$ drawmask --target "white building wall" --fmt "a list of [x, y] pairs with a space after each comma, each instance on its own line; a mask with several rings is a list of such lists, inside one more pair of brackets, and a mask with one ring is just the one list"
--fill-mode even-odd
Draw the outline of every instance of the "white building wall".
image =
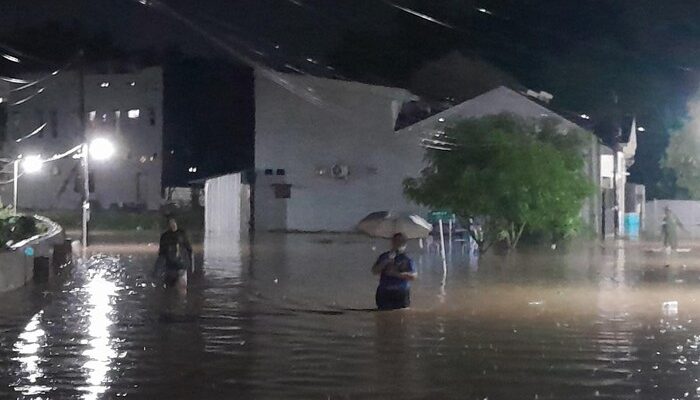
[[[265, 230], [276, 229], [296, 231], [353, 231], [358, 221], [371, 212], [384, 210], [419, 212], [420, 208], [406, 199], [403, 194], [402, 183], [405, 178], [416, 176], [423, 166], [423, 149], [414, 138], [398, 135], [393, 130], [397, 106], [411, 95], [402, 90], [308, 77], [284, 76], [294, 87], [309, 90], [324, 102], [320, 105], [314, 104], [256, 73], [255, 91], [256, 111], [255, 165], [256, 169], [255, 214], [256, 229]], [[330, 170], [335, 164], [348, 166], [347, 179], [337, 179], [330, 176]], [[291, 197], [287, 199], [276, 198], [274, 184], [289, 184]], [[277, 175], [278, 170], [283, 170], [285, 175]], [[271, 170], [273, 175], [266, 175], [266, 170]]]
[[242, 182], [240, 172], [206, 180], [205, 188], [205, 232], [207, 237], [221, 237], [232, 243], [237, 243], [242, 239], [247, 238], [250, 218], [250, 187]]
[[[88, 140], [98, 137], [107, 137], [117, 145], [117, 152], [111, 160], [103, 162], [91, 161], [90, 166], [94, 188], [91, 198], [105, 208], [114, 205], [140, 205], [157, 210], [161, 203], [163, 83], [161, 68], [148, 68], [131, 74], [84, 75], [86, 124]], [[13, 158], [20, 154], [27, 155], [39, 154], [44, 158], [61, 153], [84, 141], [80, 118], [80, 78], [77, 72], [67, 71], [41, 84], [45, 87], [44, 92], [27, 102], [9, 109], [7, 136], [2, 151], [4, 157]], [[68, 158], [46, 165], [41, 174], [20, 177], [19, 206], [25, 209], [79, 209], [82, 192], [79, 160]], [[0, 188], [3, 203], [8, 204], [12, 202], [12, 185], [5, 185]], [[18, 143], [14, 141], [39, 127], [44, 121], [48, 125], [41, 133]], [[139, 110], [139, 118], [128, 118], [129, 110]], [[16, 94], [11, 101], [22, 98]]]

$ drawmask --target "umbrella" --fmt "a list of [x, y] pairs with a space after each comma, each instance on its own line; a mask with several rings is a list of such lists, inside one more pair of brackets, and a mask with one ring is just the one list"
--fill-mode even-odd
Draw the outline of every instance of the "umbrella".
[[373, 237], [390, 238], [397, 233], [403, 233], [409, 239], [427, 238], [432, 230], [432, 225], [420, 216], [409, 214], [395, 214], [391, 212], [383, 211], [371, 213], [359, 222], [358, 227], [359, 230]]

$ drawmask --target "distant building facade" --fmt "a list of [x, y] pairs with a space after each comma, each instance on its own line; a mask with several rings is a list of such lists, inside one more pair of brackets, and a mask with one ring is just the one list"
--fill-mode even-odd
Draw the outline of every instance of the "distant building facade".
[[[6, 127], [6, 136], [2, 145], [2, 157], [12, 159], [20, 156], [39, 155], [45, 159], [98, 137], [107, 138], [115, 144], [116, 152], [109, 161], [90, 161], [90, 198], [95, 208], [127, 208], [156, 210], [161, 206], [162, 192], [161, 186], [163, 150], [163, 73], [161, 67], [150, 67], [127, 73], [95, 74], [86, 72], [83, 77], [76, 71], [65, 71], [42, 82], [43, 92], [23, 103], [12, 105], [22, 100], [22, 91], [10, 95]], [[69, 157], [46, 164], [40, 173], [22, 176], [19, 181], [19, 205], [20, 209], [43, 210], [60, 209], [67, 210], [80, 208], [83, 191], [81, 161]], [[2, 185], [0, 193], [3, 204], [12, 203], [12, 185]], [[85, 123], [85, 134], [83, 131], [81, 117]], [[42, 126], [44, 128], [28, 136]], [[29, 81], [35, 77], [25, 77]]]
[[[380, 87], [351, 82], [292, 75], [282, 77], [292, 87], [283, 87], [273, 80], [257, 74], [255, 83], [256, 116], [254, 218], [256, 230], [312, 231], [353, 231], [360, 219], [370, 212], [386, 210], [425, 213], [424, 209], [404, 197], [402, 184], [405, 178], [418, 176], [425, 163], [424, 159], [426, 142], [437, 131], [458, 120], [502, 113], [510, 113], [526, 118], [538, 119], [546, 117], [559, 121], [563, 129], [583, 129], [589, 133], [590, 145], [585, 154], [586, 172], [595, 186], [603, 189], [610, 185], [607, 161], [614, 155], [613, 150], [605, 146], [589, 131], [524, 94], [505, 87], [497, 88], [433, 115], [422, 117], [407, 124], [401, 110], [409, 107], [416, 96], [402, 89]], [[600, 235], [605, 234], [606, 214], [604, 190], [600, 190], [586, 201], [581, 213], [586, 223]], [[618, 184], [619, 212], [624, 208], [625, 157], [621, 155], [619, 168], [613, 172]], [[301, 88], [317, 96], [317, 104], [294, 92]]]
[[[283, 85], [261, 73], [255, 73], [255, 169], [254, 220], [256, 230], [313, 231], [353, 231], [360, 220], [371, 212], [386, 210], [401, 212], [415, 212], [421, 209], [403, 196], [402, 183], [405, 178], [418, 175], [423, 166], [424, 150], [413, 137], [397, 135], [394, 130], [395, 121], [403, 104], [415, 97], [405, 90], [307, 76], [280, 74]], [[298, 92], [305, 92], [318, 101], [310, 100]]]

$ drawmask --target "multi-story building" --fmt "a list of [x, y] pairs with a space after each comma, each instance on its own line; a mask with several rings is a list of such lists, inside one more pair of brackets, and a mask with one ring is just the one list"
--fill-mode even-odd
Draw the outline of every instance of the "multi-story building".
[[[43, 88], [41, 93], [20, 104], [16, 104], [37, 90], [13, 91], [8, 101], [7, 130], [2, 146], [2, 156], [9, 159], [38, 155], [45, 159], [64, 152], [80, 144], [98, 137], [108, 138], [115, 146], [116, 152], [108, 161], [90, 161], [90, 198], [95, 208], [127, 208], [158, 209], [161, 203], [161, 185], [163, 149], [163, 75], [161, 67], [151, 67], [130, 72], [101, 74], [65, 71], [40, 83]], [[80, 161], [70, 157], [46, 163], [40, 173], [23, 175], [19, 180], [19, 207], [23, 209], [45, 210], [50, 209], [75, 209], [80, 208], [83, 190]], [[13, 196], [13, 185], [1, 185], [0, 194], [3, 204], [11, 204]], [[13, 171], [8, 164], [4, 172]], [[36, 77], [23, 77], [30, 81]]]

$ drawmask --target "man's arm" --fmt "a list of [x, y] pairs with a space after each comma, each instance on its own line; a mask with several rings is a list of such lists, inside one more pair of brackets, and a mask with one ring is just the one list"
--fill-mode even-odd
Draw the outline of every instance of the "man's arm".
[[159, 244], [158, 255], [160, 256], [165, 255], [166, 250], [164, 242], [164, 236], [166, 235], [162, 234], [159, 240]]
[[390, 262], [391, 261], [388, 257], [384, 257], [380, 256], [372, 267], [371, 270], [374, 275], [378, 275], [382, 273], [382, 272]]
[[188, 236], [185, 231], [183, 231], [181, 232], [182, 238], [182, 243], [183, 245], [189, 253], [191, 256], [192, 254], [192, 247]]
[[395, 276], [403, 280], [409, 281], [413, 281], [417, 278], [417, 274], [413, 266], [413, 261], [409, 259], [406, 261], [407, 265], [406, 271], [399, 273]]

